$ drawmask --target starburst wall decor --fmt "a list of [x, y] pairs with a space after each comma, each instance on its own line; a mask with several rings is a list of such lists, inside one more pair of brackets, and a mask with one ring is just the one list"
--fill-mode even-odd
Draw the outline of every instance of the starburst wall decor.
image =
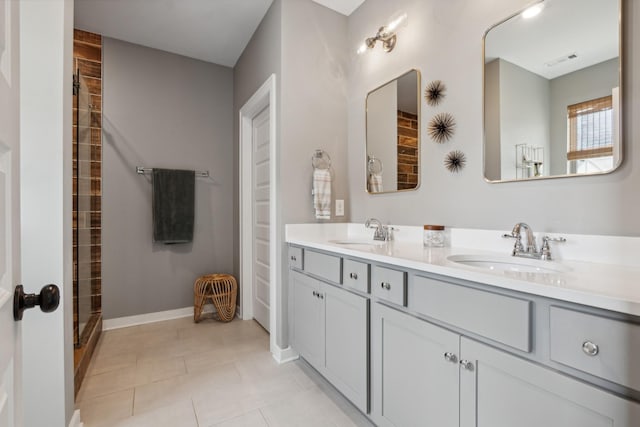
[[444, 164], [445, 166], [450, 172], [455, 173], [459, 172], [465, 167], [466, 163], [466, 157], [464, 153], [458, 150], [453, 150], [448, 153], [445, 157]]
[[437, 106], [442, 101], [445, 96], [446, 88], [445, 84], [439, 80], [435, 80], [426, 85], [425, 91], [425, 98], [427, 103], [431, 106]]
[[447, 141], [452, 137], [456, 123], [453, 117], [450, 113], [439, 113], [431, 119], [428, 125], [428, 132], [430, 136], [435, 142], [439, 143], [443, 143]]

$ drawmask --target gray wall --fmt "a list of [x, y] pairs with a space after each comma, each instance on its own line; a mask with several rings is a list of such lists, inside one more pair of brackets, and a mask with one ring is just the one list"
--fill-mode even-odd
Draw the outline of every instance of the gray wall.
[[[287, 0], [282, 2], [282, 121], [280, 155], [280, 174], [282, 178], [282, 211], [284, 223], [315, 222], [311, 193], [312, 171], [311, 157], [315, 149], [323, 149], [331, 156], [333, 172], [332, 199], [332, 220], [343, 222], [347, 217], [335, 218], [335, 198], [346, 199], [348, 191], [346, 171], [348, 163], [346, 149], [348, 112], [346, 107], [348, 50], [345, 44], [347, 32], [347, 18], [310, 0]], [[361, 178], [360, 189], [365, 188]], [[364, 97], [360, 101], [364, 106]]]
[[[383, 166], [382, 179], [382, 191], [392, 191], [397, 189], [398, 149], [397, 137], [398, 133], [398, 84], [395, 80], [368, 94], [366, 104], [368, 118], [366, 123], [367, 129], [367, 155], [373, 155], [381, 161]], [[415, 89], [417, 85], [414, 80], [414, 100], [415, 98]]]
[[551, 135], [551, 174], [566, 174], [567, 135], [567, 107], [577, 103], [610, 95], [613, 87], [619, 86], [618, 69], [618, 57], [592, 66], [554, 79], [550, 81], [551, 96], [550, 101]]
[[[315, 222], [311, 193], [312, 173], [311, 157], [315, 149], [323, 149], [331, 156], [334, 182], [332, 186], [333, 198], [348, 199], [347, 171], [347, 128], [348, 112], [346, 106], [347, 84], [347, 48], [344, 43], [347, 38], [347, 18], [309, 0], [275, 0], [234, 69], [234, 87], [235, 141], [238, 140], [238, 110], [273, 72], [277, 75], [277, 118], [279, 207], [276, 223], [282, 262], [278, 270], [278, 282], [282, 283], [282, 292], [279, 298], [282, 311], [278, 316], [278, 344], [284, 347], [288, 341], [287, 303], [288, 299], [287, 280], [287, 266], [284, 241], [284, 225], [288, 223]], [[336, 218], [332, 215], [332, 221], [345, 221], [349, 216], [347, 204], [345, 216]], [[234, 150], [234, 164], [238, 164], [238, 150]], [[236, 194], [236, 219], [239, 204]], [[234, 229], [237, 236], [239, 227], [237, 221]], [[239, 260], [234, 268], [238, 270]]]
[[484, 79], [485, 91], [484, 105], [485, 125], [484, 131], [485, 135], [484, 159], [485, 167], [485, 177], [490, 180], [500, 180], [501, 170], [501, 160], [500, 149], [501, 145], [500, 124], [500, 61], [497, 59], [485, 64], [485, 75]]
[[[231, 69], [104, 37], [103, 164], [103, 284], [102, 306], [105, 319], [187, 307], [193, 305], [193, 282], [199, 276], [210, 272], [233, 272], [233, 226], [234, 170], [232, 134], [233, 77]], [[152, 243], [151, 198], [151, 179], [135, 173], [137, 166], [208, 170], [212, 174], [210, 179], [196, 178], [196, 208], [194, 241], [189, 244], [167, 245]]]
[[548, 164], [549, 150], [549, 131], [550, 127], [549, 110], [549, 94], [550, 86], [548, 80], [525, 69], [499, 58], [500, 76], [500, 112], [501, 164], [501, 179], [515, 179], [527, 176], [525, 171], [520, 170], [516, 171], [516, 145], [523, 144], [534, 147], [543, 147], [546, 157], [543, 167]]
[[[311, 163], [311, 157], [315, 149], [323, 149], [332, 157], [332, 221], [344, 222], [348, 217], [335, 217], [335, 199], [348, 199], [347, 152], [347, 128], [348, 112], [346, 107], [348, 50], [344, 42], [347, 37], [347, 18], [335, 12], [308, 0], [285, 0], [282, 4], [282, 65], [280, 165], [279, 169], [280, 179], [281, 209], [278, 232], [284, 241], [284, 224], [316, 222], [312, 205], [311, 185], [313, 169]], [[287, 315], [288, 288], [285, 284], [288, 278], [284, 273], [280, 279], [284, 285], [281, 297], [282, 319], [278, 326], [282, 339], [280, 345], [288, 344]], [[287, 272], [288, 262], [285, 243], [281, 247], [281, 272]], [[345, 201], [345, 214], [349, 215], [349, 207]], [[361, 178], [359, 188], [362, 192], [364, 185]]]
[[[438, 223], [459, 227], [510, 229], [516, 221], [526, 221], [537, 231], [640, 236], [640, 193], [637, 188], [640, 177], [640, 150], [636, 149], [640, 135], [640, 124], [637, 120], [640, 96], [640, 3], [625, 0], [624, 62], [625, 84], [623, 88], [624, 160], [620, 169], [609, 175], [526, 182], [491, 184], [484, 181], [482, 170], [482, 37], [486, 29], [528, 4], [528, 0], [499, 0], [491, 2], [464, 0], [449, 2], [434, 0], [368, 0], [349, 17], [348, 50], [353, 51], [395, 12], [404, 10], [409, 17], [407, 26], [399, 30], [397, 46], [393, 52], [385, 53], [379, 47], [365, 55], [351, 57], [348, 87], [349, 129], [348, 148], [351, 221], [362, 222], [371, 215], [392, 223], [416, 225], [427, 223]], [[417, 191], [379, 195], [368, 195], [363, 191], [365, 128], [364, 98], [370, 90], [415, 66], [423, 72], [423, 84], [436, 79], [442, 79], [448, 88], [447, 96], [439, 107], [433, 109], [423, 102], [422, 135], [430, 118], [439, 111], [449, 111], [457, 120], [456, 132], [451, 141], [438, 145], [424, 138], [422, 144], [422, 184]], [[452, 149], [461, 149], [468, 157], [467, 167], [459, 174], [451, 174], [441, 165], [445, 154]]]

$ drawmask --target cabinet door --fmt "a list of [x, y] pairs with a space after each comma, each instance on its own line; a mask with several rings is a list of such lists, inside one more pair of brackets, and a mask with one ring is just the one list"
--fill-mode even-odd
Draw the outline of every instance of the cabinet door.
[[373, 304], [372, 312], [373, 408], [374, 421], [380, 426], [411, 427], [459, 427], [459, 370], [457, 359], [459, 344], [459, 336], [451, 332], [416, 318], [379, 304]]
[[368, 413], [368, 314], [369, 300], [365, 298], [324, 283], [320, 286], [324, 293], [325, 309], [325, 377], [356, 406], [364, 413]]
[[324, 338], [325, 334], [324, 323], [324, 303], [322, 294], [320, 291], [320, 282], [300, 273], [292, 271], [290, 275], [293, 291], [293, 336], [294, 347], [299, 353], [304, 358], [313, 366], [320, 371], [324, 365]]
[[460, 411], [461, 417], [460, 427], [566, 427], [570, 426], [591, 427], [636, 427], [640, 425], [640, 405], [616, 396], [548, 369], [463, 337], [461, 343], [461, 357], [473, 364], [467, 369], [461, 367], [460, 381], [461, 393]]

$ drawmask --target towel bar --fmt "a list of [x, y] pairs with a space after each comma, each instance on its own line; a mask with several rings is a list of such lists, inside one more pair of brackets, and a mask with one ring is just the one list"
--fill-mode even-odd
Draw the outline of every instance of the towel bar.
[[[147, 168], [139, 166], [137, 166], [136, 169], [136, 173], [138, 174], [142, 174], [149, 173], [153, 171], [153, 168]], [[195, 175], [198, 177], [208, 177], [210, 176], [209, 171], [195, 171]]]

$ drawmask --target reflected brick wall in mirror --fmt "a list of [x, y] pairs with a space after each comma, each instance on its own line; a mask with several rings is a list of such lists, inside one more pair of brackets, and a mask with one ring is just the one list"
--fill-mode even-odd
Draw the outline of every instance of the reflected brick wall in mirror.
[[398, 156], [397, 189], [400, 190], [417, 188], [418, 180], [419, 171], [418, 166], [418, 116], [410, 113], [398, 110], [398, 128], [397, 132], [398, 144]]

